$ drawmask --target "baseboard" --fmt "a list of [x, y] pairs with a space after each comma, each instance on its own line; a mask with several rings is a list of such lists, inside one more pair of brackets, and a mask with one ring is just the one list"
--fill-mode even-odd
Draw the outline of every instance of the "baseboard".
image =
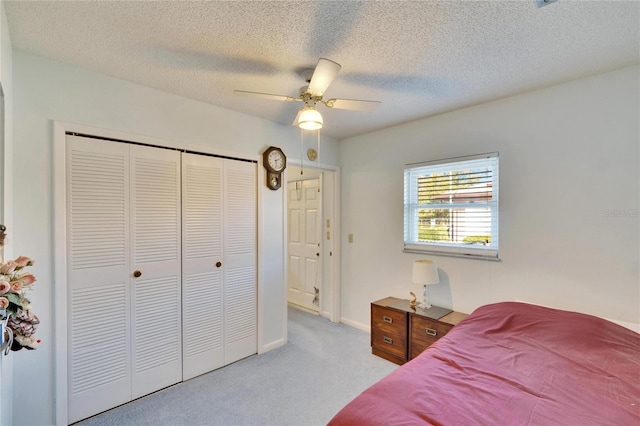
[[258, 353], [261, 354], [280, 347], [284, 346], [287, 342], [286, 338], [283, 338], [263, 345], [261, 349]]
[[370, 333], [370, 326], [369, 324], [365, 324], [354, 321], [347, 318], [341, 317], [340, 322], [360, 330]]
[[292, 303], [288, 302], [288, 307], [292, 307], [292, 308], [296, 309], [315, 315], [320, 315], [319, 312], [319, 311], [314, 310]]

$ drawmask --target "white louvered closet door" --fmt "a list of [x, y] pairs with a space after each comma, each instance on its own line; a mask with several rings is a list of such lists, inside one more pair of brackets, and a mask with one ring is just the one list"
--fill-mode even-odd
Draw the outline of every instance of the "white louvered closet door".
[[257, 353], [256, 240], [256, 164], [130, 144], [101, 141], [85, 137], [67, 136], [67, 166], [68, 386], [69, 422], [75, 422], [152, 392]]
[[[180, 152], [170, 150], [130, 145], [131, 189], [131, 298], [133, 305], [131, 318], [132, 336], [132, 398], [136, 398], [182, 381], [181, 259], [181, 223]], [[140, 271], [140, 276], [136, 277], [134, 271]]]
[[[75, 422], [182, 380], [181, 335], [181, 294], [180, 154], [175, 151], [95, 140], [90, 138], [67, 136], [67, 170], [68, 334], [68, 382], [69, 422]], [[134, 270], [140, 270], [141, 276], [134, 277]]]
[[67, 208], [68, 348], [68, 385], [69, 423], [77, 421], [131, 400], [130, 311], [129, 278], [130, 274], [129, 243], [129, 148], [126, 144], [109, 143], [73, 136], [67, 136], [67, 177]]
[[183, 153], [183, 376], [185, 380], [226, 365], [257, 352], [257, 320], [256, 203], [256, 164], [247, 162]]
[[185, 380], [218, 368], [224, 365], [223, 324], [223, 283], [222, 230], [223, 222], [222, 199], [223, 159], [201, 155], [183, 154], [182, 159], [183, 221], [183, 374]]
[[256, 164], [248, 162], [225, 160], [223, 192], [224, 206], [224, 304], [225, 334], [224, 341], [225, 365], [257, 353], [257, 237]]

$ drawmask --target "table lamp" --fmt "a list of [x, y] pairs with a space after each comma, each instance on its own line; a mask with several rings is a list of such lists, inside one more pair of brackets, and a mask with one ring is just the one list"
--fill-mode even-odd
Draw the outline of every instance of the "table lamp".
[[430, 260], [415, 260], [413, 264], [412, 283], [423, 285], [423, 302], [419, 306], [420, 308], [427, 309], [431, 308], [431, 305], [428, 300], [427, 286], [434, 285], [439, 283], [439, 278], [437, 266], [435, 262]]

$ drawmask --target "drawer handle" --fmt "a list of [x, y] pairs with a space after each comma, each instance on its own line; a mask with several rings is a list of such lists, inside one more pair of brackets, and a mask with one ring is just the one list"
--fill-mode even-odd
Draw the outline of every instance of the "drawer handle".
[[390, 338], [386, 336], [383, 336], [383, 341], [388, 344], [393, 344], [393, 340]]
[[437, 336], [437, 330], [432, 329], [430, 328], [426, 328], [425, 330], [426, 334], [430, 335], [431, 336]]
[[391, 317], [387, 316], [383, 316], [383, 321], [391, 324], [393, 321], [393, 319]]

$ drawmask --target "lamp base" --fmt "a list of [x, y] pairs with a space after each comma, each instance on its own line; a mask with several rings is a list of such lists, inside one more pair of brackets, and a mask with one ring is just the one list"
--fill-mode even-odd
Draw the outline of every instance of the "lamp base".
[[431, 308], [432, 305], [429, 303], [427, 290], [428, 286], [427, 285], [423, 285], [423, 301], [418, 306], [423, 309], [427, 309]]

